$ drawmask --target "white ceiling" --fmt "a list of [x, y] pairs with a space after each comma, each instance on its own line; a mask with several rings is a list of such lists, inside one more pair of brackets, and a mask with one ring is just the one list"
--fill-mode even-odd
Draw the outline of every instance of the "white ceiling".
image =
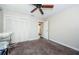
[[30, 4], [2, 4], [4, 5], [0, 5], [0, 6], [3, 10], [12, 11], [16, 12], [23, 13], [27, 14], [40, 19], [45, 19], [63, 10], [68, 8], [69, 7], [73, 5], [67, 4], [54, 4], [54, 8], [42, 8], [43, 12], [44, 10], [44, 15], [41, 15], [39, 11], [40, 10], [36, 10], [34, 13], [30, 13], [30, 11], [34, 9], [36, 7]]

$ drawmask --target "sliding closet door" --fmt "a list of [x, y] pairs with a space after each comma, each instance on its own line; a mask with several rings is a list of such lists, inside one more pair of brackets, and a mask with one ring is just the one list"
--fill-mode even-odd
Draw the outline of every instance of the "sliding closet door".
[[3, 31], [3, 13], [1, 9], [0, 11], [0, 33], [4, 32]]
[[6, 17], [5, 24], [5, 32], [13, 32], [12, 42], [19, 42], [31, 40], [38, 39], [37, 25], [38, 25], [37, 21], [36, 21], [32, 19], [27, 19], [15, 17], [13, 17], [9, 16], [11, 17]]

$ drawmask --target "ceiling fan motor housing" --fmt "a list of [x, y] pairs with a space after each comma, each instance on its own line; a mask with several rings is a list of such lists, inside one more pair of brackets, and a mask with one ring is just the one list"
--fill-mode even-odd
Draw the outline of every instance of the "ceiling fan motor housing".
[[38, 8], [41, 8], [42, 6], [42, 4], [32, 4]]

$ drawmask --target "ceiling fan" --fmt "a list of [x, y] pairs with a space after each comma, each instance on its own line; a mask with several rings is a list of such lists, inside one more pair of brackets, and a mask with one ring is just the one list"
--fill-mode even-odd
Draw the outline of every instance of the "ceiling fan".
[[54, 6], [55, 5], [47, 4], [44, 5], [40, 4], [32, 4], [37, 8], [35, 8], [30, 12], [32, 13], [38, 9], [43, 16], [44, 13], [42, 9], [43, 8], [53, 8]]

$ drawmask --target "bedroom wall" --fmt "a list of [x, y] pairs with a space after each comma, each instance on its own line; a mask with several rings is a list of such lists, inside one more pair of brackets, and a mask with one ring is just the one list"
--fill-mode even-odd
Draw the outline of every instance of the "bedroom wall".
[[4, 12], [4, 32], [13, 32], [12, 41], [13, 43], [18, 42], [27, 41], [37, 39], [39, 38], [38, 33], [38, 22], [36, 18], [35, 20], [35, 18], [28, 15], [18, 13], [14, 12]]
[[56, 42], [61, 44], [72, 48], [79, 51], [79, 5], [75, 5], [77, 6], [73, 6], [62, 11], [54, 15], [50, 18], [48, 19], [49, 21], [49, 39]]
[[3, 13], [1, 9], [0, 10], [0, 33], [4, 32], [3, 31]]

